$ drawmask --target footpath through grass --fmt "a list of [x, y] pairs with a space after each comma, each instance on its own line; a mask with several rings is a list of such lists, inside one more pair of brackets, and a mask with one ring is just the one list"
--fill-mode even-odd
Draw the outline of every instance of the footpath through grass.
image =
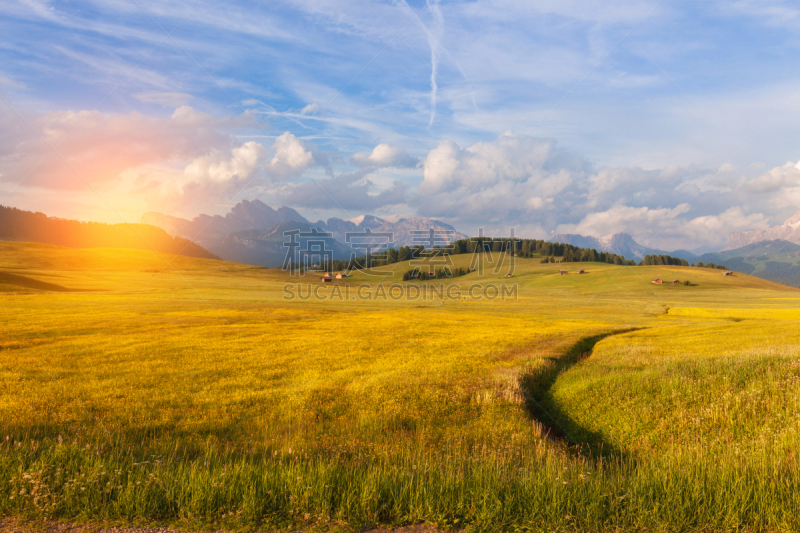
[[[476, 530], [798, 530], [798, 489], [797, 321], [800, 292], [742, 275], [726, 278], [705, 269], [581, 264], [587, 275], [558, 276], [558, 266], [520, 259], [513, 277], [467, 275], [452, 281], [463, 285], [517, 283], [518, 300], [284, 300], [283, 284], [295, 281], [274, 270], [178, 257], [167, 271], [163, 258], [141, 251], [73, 250], [19, 243], [0, 243], [0, 290], [0, 514], [84, 520], [169, 523], [186, 527], [361, 527], [427, 522], [442, 527]], [[550, 439], [525, 398], [530, 390], [572, 438], [590, 445], [582, 451], [569, 440]], [[653, 286], [650, 278], [691, 279], [693, 286]], [[409, 265], [398, 264], [389, 282], [397, 282]], [[376, 284], [374, 279], [359, 273], [348, 282]], [[600, 444], [605, 453], [589, 453]]]

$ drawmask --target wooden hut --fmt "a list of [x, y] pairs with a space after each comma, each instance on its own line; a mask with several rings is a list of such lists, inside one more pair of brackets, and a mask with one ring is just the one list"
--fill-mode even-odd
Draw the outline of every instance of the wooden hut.
[[663, 280], [660, 278], [656, 278], [650, 281], [654, 284], [662, 284]]

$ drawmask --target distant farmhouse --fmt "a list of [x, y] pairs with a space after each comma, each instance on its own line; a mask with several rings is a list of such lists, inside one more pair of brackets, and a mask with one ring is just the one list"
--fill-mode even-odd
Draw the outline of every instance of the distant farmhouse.
[[656, 278], [650, 281], [654, 284], [662, 284], [663, 280], [660, 278]]
[[569, 274], [568, 273], [568, 271], [566, 270], [560, 270], [560, 274], [561, 276]]
[[580, 274], [584, 274], [585, 272], [585, 271], [581, 269], [582, 270], [579, 270], [575, 273]]

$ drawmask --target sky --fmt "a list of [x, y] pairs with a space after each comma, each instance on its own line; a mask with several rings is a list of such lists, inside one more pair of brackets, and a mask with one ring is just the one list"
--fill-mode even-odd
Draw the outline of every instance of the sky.
[[287, 204], [311, 220], [372, 214], [384, 218], [430, 217], [452, 224], [461, 232], [530, 237], [547, 239], [560, 232], [599, 236], [626, 231], [642, 244], [665, 249], [716, 250], [725, 245], [728, 233], [778, 225], [800, 209], [800, 7], [783, 1], [507, 0], [454, 2], [443, 0], [306, 0], [251, 3], [196, 1], [105, 0], [101, 2], [6, 0], [0, 4], [0, 203], [64, 218], [134, 223], [151, 210], [188, 218], [202, 214], [226, 214], [238, 201], [258, 199], [276, 208]]

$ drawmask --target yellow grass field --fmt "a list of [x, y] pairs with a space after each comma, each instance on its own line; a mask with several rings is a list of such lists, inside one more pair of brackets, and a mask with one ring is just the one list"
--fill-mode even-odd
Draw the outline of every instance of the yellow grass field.
[[[408, 263], [382, 267], [389, 275], [362, 272], [316, 290], [324, 299], [295, 297], [321, 285], [316, 276], [293, 277], [279, 270], [130, 250], [70, 248], [0, 241], [0, 514], [35, 518], [173, 524], [185, 527], [356, 528], [426, 522], [444, 528], [493, 531], [612, 530], [705, 531], [790, 531], [800, 529], [800, 291], [742, 274], [723, 277], [718, 269], [621, 266], [594, 263], [542, 264], [538, 258], [516, 259], [514, 273], [472, 273], [446, 281], [402, 282]], [[460, 286], [460, 298], [390, 298], [411, 285]], [[514, 286], [514, 297], [487, 299], [501, 285]], [[691, 285], [653, 285], [654, 278], [689, 280]], [[469, 266], [467, 255], [454, 257], [457, 266]], [[330, 297], [335, 287], [354, 299]]]

